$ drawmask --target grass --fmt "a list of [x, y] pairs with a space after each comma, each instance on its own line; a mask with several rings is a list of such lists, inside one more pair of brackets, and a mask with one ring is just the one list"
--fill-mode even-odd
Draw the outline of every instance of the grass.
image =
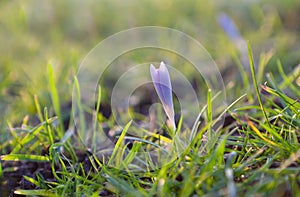
[[[141, 168], [137, 171], [132, 168], [139, 152], [151, 145], [149, 139], [134, 140], [131, 148], [123, 142], [127, 132], [131, 127], [131, 122], [128, 123], [121, 133], [113, 149], [111, 157], [107, 160], [97, 157], [93, 154], [86, 154], [84, 162], [79, 160], [77, 147], [69, 144], [68, 140], [62, 141], [58, 134], [65, 132], [62, 127], [57, 126], [59, 117], [48, 118], [46, 107], [43, 116], [36, 97], [35, 101], [41, 122], [38, 126], [32, 128], [26, 125], [20, 128], [25, 134], [21, 139], [16, 133], [9, 146], [14, 147], [11, 153], [1, 156], [1, 162], [12, 161], [49, 162], [55, 179], [51, 181], [36, 173], [35, 177], [24, 176], [25, 179], [37, 188], [29, 190], [18, 189], [13, 193], [25, 195], [54, 196], [89, 195], [107, 194], [132, 196], [175, 195], [181, 196], [200, 195], [226, 196], [255, 195], [271, 196], [279, 193], [287, 195], [300, 195], [299, 184], [299, 171], [300, 147], [299, 143], [300, 105], [298, 101], [291, 98], [282, 92], [266, 85], [259, 88], [256, 83], [253, 64], [250, 62], [254, 84], [257, 89], [255, 97], [260, 99], [241, 107], [235, 107], [237, 103], [245, 102], [245, 95], [231, 104], [222, 114], [229, 114], [236, 120], [226, 127], [219, 127], [215, 129], [214, 124], [218, 123], [218, 118], [212, 118], [211, 107], [212, 99], [209, 90], [205, 117], [206, 126], [202, 128], [196, 123], [193, 129], [198, 131], [182, 153], [178, 154], [175, 148], [172, 152], [171, 160], [157, 169], [154, 162], [143, 163], [145, 168]], [[48, 154], [42, 155], [31, 154], [41, 144], [45, 147], [50, 145]], [[53, 91], [51, 91], [53, 102], [59, 102], [54, 85], [50, 83]], [[2, 176], [10, 170], [5, 168], [0, 171]], [[291, 80], [291, 77], [285, 76], [283, 80]], [[261, 94], [261, 88], [269, 94]], [[49, 68], [49, 75], [51, 80], [52, 72]], [[169, 139], [168, 143], [174, 143], [173, 139]], [[90, 167], [85, 167], [87, 160]], [[290, 84], [283, 81], [279, 84]], [[19, 129], [11, 128], [12, 132]], [[249, 50], [250, 58], [252, 55], [251, 50]], [[202, 138], [208, 135], [206, 140]], [[295, 95], [300, 93], [295, 91]]]
[[[197, 37], [195, 24], [190, 25], [188, 21], [197, 21], [197, 13], [201, 11], [203, 18], [199, 19], [207, 30], [217, 32], [213, 37], [202, 32], [205, 38], [204, 43], [218, 63], [225, 68], [233, 68], [241, 73], [232, 78], [224, 74], [228, 102], [226, 108], [215, 111], [214, 105], [220, 97], [221, 92], [214, 94], [209, 90], [199, 90], [199, 96], [206, 98], [193, 125], [185, 125], [184, 120], [191, 117], [181, 116], [178, 120], [177, 131], [173, 131], [166, 125], [154, 131], [136, 126], [134, 121], [128, 121], [124, 128], [120, 128], [112, 116], [105, 117], [104, 113], [111, 89], [109, 79], [108, 86], [100, 82], [97, 92], [95, 106], [85, 106], [81, 101], [80, 87], [75, 73], [82, 57], [78, 56], [95, 42], [124, 26], [113, 18], [109, 21], [92, 21], [88, 29], [89, 38], [81, 43], [76, 39], [86, 32], [79, 31], [83, 27], [67, 26], [80, 18], [69, 18], [70, 8], [65, 11], [57, 9], [66, 4], [55, 1], [51, 5], [62, 16], [48, 24], [51, 28], [44, 35], [39, 33], [44, 25], [37, 19], [29, 19], [24, 10], [30, 3], [26, 4], [9, 3], [2, 12], [17, 14], [15, 18], [2, 19], [5, 27], [13, 29], [12, 33], [20, 45], [15, 44], [11, 50], [19, 56], [14, 60], [8, 52], [4, 52], [0, 59], [1, 63], [0, 84], [1, 96], [0, 110], [5, 111], [0, 124], [0, 189], [3, 195], [52, 196], [243, 196], [300, 196], [300, 114], [299, 89], [300, 71], [299, 66], [289, 66], [298, 64], [300, 59], [295, 54], [300, 51], [293, 43], [299, 39], [296, 35], [298, 31], [284, 28], [285, 22], [279, 19], [280, 15], [298, 5], [295, 1], [282, 5], [280, 0], [267, 13], [258, 5], [266, 5], [263, 1], [255, 5], [237, 4], [250, 15], [242, 15], [240, 19], [233, 14], [243, 35], [251, 40], [248, 44], [249, 68], [245, 68], [241, 55], [211, 20], [221, 10], [233, 10], [229, 5], [223, 5], [213, 1], [205, 6], [198, 8], [189, 2], [183, 5], [175, 2], [173, 12], [168, 16], [157, 11], [156, 3], [148, 4], [139, 11], [141, 16], [135, 23], [142, 24], [151, 16], [151, 20], [158, 21], [160, 25], [172, 27], [185, 30], [198, 39], [203, 40], [201, 36]], [[105, 0], [106, 9], [96, 7], [93, 3], [82, 7], [83, 11], [94, 10], [93, 15], [99, 12], [109, 16], [116, 8]], [[72, 87], [77, 97], [75, 104], [78, 108], [78, 116], [74, 117], [69, 111], [71, 107], [63, 107], [71, 101]], [[203, 82], [195, 77], [191, 68], [186, 64], [180, 71], [195, 81], [197, 87], [203, 87]], [[35, 58], [38, 46], [47, 39], [51, 40], [50, 45], [59, 51], [53, 51], [45, 46]], [[132, 62], [143, 61], [143, 55], [152, 51], [141, 51], [130, 56]], [[149, 120], [147, 116], [130, 109], [134, 120]], [[97, 36], [93, 32], [99, 23], [106, 30]], [[112, 141], [97, 141], [101, 131]], [[122, 9], [117, 17], [124, 22], [126, 11]], [[271, 50], [259, 49], [269, 46], [270, 36], [274, 42]], [[169, 58], [181, 65], [182, 60], [169, 54]], [[175, 12], [181, 8], [190, 13], [187, 17], [184, 12]], [[265, 29], [261, 32], [255, 31], [254, 25]], [[138, 5], [132, 3], [127, 9], [131, 10]], [[86, 121], [90, 115], [94, 117], [93, 122]], [[20, 65], [33, 64], [29, 67], [23, 69]], [[25, 39], [31, 39], [31, 45], [25, 43]], [[63, 39], [66, 34], [71, 36], [67, 41]], [[29, 33], [28, 24], [35, 33]], [[63, 41], [67, 42], [66, 46], [59, 45]], [[188, 140], [183, 144], [182, 135]], [[151, 60], [150, 56], [145, 56], [146, 61]], [[39, 64], [47, 66], [40, 70]], [[258, 69], [254, 58], [258, 58]], [[59, 61], [48, 57], [58, 57]], [[0, 38], [5, 42], [14, 42]], [[6, 106], [9, 101], [14, 104]], [[63, 32], [58, 31], [63, 26]], [[16, 4], [18, 9], [12, 7]]]

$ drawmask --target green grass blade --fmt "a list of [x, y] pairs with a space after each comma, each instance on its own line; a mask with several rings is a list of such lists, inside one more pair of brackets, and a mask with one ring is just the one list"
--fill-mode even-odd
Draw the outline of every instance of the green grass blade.
[[40, 122], [44, 122], [44, 119], [42, 114], [40, 105], [38, 99], [37, 95], [34, 96], [34, 101], [38, 116], [40, 120]]
[[183, 117], [181, 116], [179, 120], [175, 135], [174, 136], [172, 139], [172, 142], [175, 146], [176, 152], [178, 153], [177, 156], [179, 157], [182, 152], [183, 152], [186, 147], [185, 143], [180, 139], [180, 132], [182, 125], [183, 121]]
[[50, 126], [51, 125], [51, 121], [50, 123], [48, 115], [48, 110], [45, 106], [44, 110], [44, 114], [46, 121], [46, 125], [45, 125], [47, 133], [48, 133], [49, 140], [50, 144], [53, 144], [54, 142], [53, 133]]
[[[207, 123], [211, 123], [213, 118], [212, 115], [212, 108], [211, 93], [211, 89], [208, 89], [207, 94]], [[208, 134], [208, 140], [209, 142], [212, 136], [212, 132], [211, 134], [212, 130], [210, 126], [208, 129], [207, 136]]]
[[0, 158], [0, 160], [0, 179], [1, 179], [3, 175], [2, 162]]
[[53, 70], [53, 66], [50, 61], [47, 66], [48, 72], [48, 81], [50, 89], [51, 97], [54, 109], [55, 112], [58, 117], [59, 122], [60, 132], [58, 132], [59, 139], [63, 137], [63, 133], [64, 129], [63, 126], [62, 115], [60, 105], [60, 101], [58, 93], [56, 86], [55, 77]]
[[101, 87], [99, 84], [98, 89], [98, 95], [97, 99], [96, 110], [94, 116], [95, 117], [94, 122], [93, 135], [92, 144], [92, 148], [95, 150], [93, 150], [95, 153], [96, 149], [96, 133], [99, 132], [98, 129], [98, 114], [100, 109], [101, 99]]
[[[28, 132], [23, 139], [19, 141], [15, 148], [11, 151], [11, 153], [15, 153], [19, 152], [21, 148], [22, 148], [28, 143], [32, 141], [39, 133], [44, 127], [43, 126], [47, 123], [45, 122], [44, 122], [39, 125], [40, 126], [35, 127]], [[53, 120], [52, 118], [51, 122]]]
[[19, 189], [14, 192], [14, 193], [18, 195], [34, 196], [40, 196], [51, 197], [55, 197], [56, 195], [50, 191], [48, 190], [23, 190]]
[[235, 105], [244, 98], [247, 94], [244, 94], [242, 95], [234, 101], [228, 106], [226, 108], [212, 123], [213, 123], [213, 125], [219, 121], [225, 114], [227, 112]]
[[128, 168], [128, 166], [134, 159], [138, 152], [138, 151], [142, 145], [142, 143], [138, 142], [134, 142], [133, 146], [130, 151], [126, 157], [122, 162], [122, 166], [125, 168]]
[[221, 141], [217, 144], [214, 145], [217, 145], [216, 150], [209, 155], [207, 159], [207, 162], [202, 166], [201, 173], [197, 179], [195, 183], [196, 185], [196, 187], [200, 187], [204, 180], [211, 176], [211, 172], [215, 171], [214, 170], [214, 168], [221, 168], [219, 167], [223, 166], [224, 160], [224, 155], [226, 142], [228, 135], [226, 135], [222, 137]]
[[293, 81], [295, 81], [300, 75], [300, 69], [299, 65], [297, 69], [296, 67], [295, 70], [291, 72], [290, 76], [287, 76], [285, 72], [284, 71], [283, 67], [280, 60], [277, 60], [277, 67], [280, 74], [283, 79], [283, 82], [279, 85], [279, 89], [282, 89], [286, 87], [286, 86], [290, 87], [297, 96], [300, 96], [300, 93], [299, 88], [295, 87], [295, 85], [293, 85]]
[[39, 181], [35, 180], [34, 178], [30, 177], [24, 175], [23, 177], [28, 181], [33, 184], [39, 187], [40, 189], [42, 186]]
[[273, 141], [269, 139], [264, 135], [260, 132], [258, 128], [256, 128], [252, 121], [247, 117], [247, 123], [250, 127], [257, 135], [258, 136], [264, 141], [265, 141], [267, 145], [271, 145], [277, 147], [284, 148]]
[[256, 79], [255, 72], [255, 68], [254, 63], [252, 50], [250, 44], [250, 42], [248, 42], [248, 53], [250, 65], [251, 72], [254, 86], [256, 92], [260, 107], [262, 111], [266, 122], [268, 123], [269, 127], [271, 127], [271, 125], [268, 119], [268, 117], [264, 108], [260, 94], [258, 87], [258, 85]]
[[135, 137], [127, 136], [125, 136], [124, 139], [134, 140], [139, 142], [143, 142], [143, 143], [151, 145], [160, 149], [161, 150], [162, 150], [167, 153], [169, 152], [161, 146], [157, 144], [147, 140]]
[[[17, 146], [22, 143], [20, 142], [22, 141], [20, 137], [18, 135], [16, 131], [12, 126], [12, 125], [8, 120], [7, 123], [10, 133], [13, 137], [15, 142], [13, 144], [17, 143], [18, 145]], [[20, 150], [20, 147], [19, 148]]]
[[[189, 142], [192, 142], [193, 138], [194, 138], [198, 128], [200, 124], [200, 119], [202, 115], [207, 108], [207, 103], [201, 110], [198, 115], [194, 123], [190, 133]], [[218, 92], [211, 100], [212, 101], [214, 101], [221, 93], [222, 92]]]
[[80, 89], [79, 82], [76, 76], [75, 77], [74, 79], [75, 83], [76, 93], [77, 103], [76, 103], [78, 108], [78, 112], [74, 112], [79, 116], [79, 126], [80, 130], [79, 133], [79, 137], [82, 143], [84, 144], [84, 139], [86, 128], [86, 123], [84, 115], [83, 107], [81, 101], [81, 93]]
[[1, 160], [6, 161], [28, 161], [45, 162], [49, 162], [49, 158], [46, 156], [35, 155], [21, 154], [10, 154], [6, 155], [2, 155], [0, 158]]
[[119, 149], [121, 146], [121, 144], [128, 130], [132, 123], [132, 121], [130, 121], [124, 128], [120, 136], [119, 137], [117, 142], [115, 146], [111, 156], [109, 160], [107, 165], [109, 166], [115, 158], [116, 155], [119, 150]]
[[257, 79], [258, 83], [263, 83], [262, 79], [263, 79], [264, 72], [265, 68], [272, 57], [273, 56], [273, 52], [272, 50], [266, 53], [262, 53], [260, 56], [260, 59], [258, 67], [257, 75]]
[[288, 104], [290, 108], [292, 108], [294, 113], [299, 115], [300, 112], [297, 110], [300, 110], [300, 103], [293, 99], [280, 92], [265, 85], [261, 87], [263, 88], [263, 89], [269, 93], [276, 96], [277, 97], [278, 97], [283, 100], [286, 104]]

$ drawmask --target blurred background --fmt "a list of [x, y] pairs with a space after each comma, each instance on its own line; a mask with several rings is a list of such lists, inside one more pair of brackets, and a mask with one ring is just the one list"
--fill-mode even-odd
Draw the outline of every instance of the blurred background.
[[[202, 0], [196, 1], [189, 0], [185, 1], [157, 0], [149, 1], [117, 0], [113, 1], [105, 0], [98, 1], [66, 0], [40, 1], [36, 0], [20, 1], [1, 0], [0, 5], [0, 125], [1, 131], [6, 131], [8, 121], [15, 126], [20, 126], [25, 116], [35, 117], [34, 95], [38, 95], [41, 105], [52, 109], [48, 81], [47, 64], [50, 60], [53, 63], [61, 104], [68, 106], [71, 100], [73, 79], [81, 62], [90, 50], [107, 37], [120, 31], [140, 26], [160, 26], [173, 28], [182, 31], [198, 40], [208, 51], [229, 81], [235, 82], [239, 74], [233, 59], [235, 53], [246, 71], [248, 69], [247, 60], [247, 49], [240, 47], [239, 42], [243, 43], [249, 40], [252, 46], [256, 63], [262, 54], [274, 54], [266, 67], [267, 71], [276, 71], [276, 62], [279, 57], [286, 73], [290, 72], [300, 63], [300, 33], [300, 1], [294, 0], [220, 0], [206, 1]], [[8, 132], [0, 132], [2, 141], [8, 138]], [[132, 59], [139, 60], [140, 56], [136, 55]], [[248, 90], [240, 90], [241, 94]]]

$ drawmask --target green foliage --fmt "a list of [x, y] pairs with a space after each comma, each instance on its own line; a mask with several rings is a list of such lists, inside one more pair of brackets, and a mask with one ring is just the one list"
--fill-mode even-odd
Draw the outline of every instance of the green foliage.
[[[97, 196], [101, 195], [132, 196], [289, 196], [300, 196], [300, 142], [300, 105], [299, 101], [300, 91], [299, 48], [299, 30], [292, 25], [298, 20], [299, 3], [295, 1], [274, 1], [272, 5], [265, 1], [241, 3], [233, 0], [228, 3], [217, 1], [206, 2], [178, 1], [111, 2], [106, 0], [101, 2], [87, 1], [86, 3], [56, 0], [42, 3], [35, 1], [21, 2], [17, 1], [1, 2], [0, 27], [0, 113], [0, 186], [1, 190], [5, 187], [3, 177], [27, 167], [34, 162], [39, 168], [33, 174], [21, 174], [25, 183], [30, 183], [32, 189], [15, 189], [14, 194], [33, 196]], [[203, 87], [202, 79], [195, 78], [194, 71], [184, 60], [162, 51], [158, 56], [170, 55], [168, 57], [182, 65], [179, 69], [190, 80], [194, 79], [200, 95], [206, 101], [192, 127], [183, 124], [184, 116], [180, 119], [176, 132], [170, 131], [167, 136], [144, 129], [137, 130], [147, 136], [131, 136], [130, 132], [135, 131], [132, 120], [120, 131], [115, 127], [116, 123], [112, 118], [106, 118], [99, 112], [101, 107], [109, 98], [111, 79], [99, 87], [94, 108], [90, 108], [81, 104], [80, 86], [75, 75], [83, 55], [105, 37], [124, 29], [143, 25], [156, 25], [165, 26], [181, 30], [201, 41], [219, 65], [224, 77], [228, 99], [228, 106], [217, 113], [213, 111], [214, 101], [218, 99], [221, 93], [214, 95]], [[228, 38], [217, 24], [216, 17], [221, 11], [231, 15], [239, 28], [242, 36], [249, 41], [248, 49], [249, 61], [245, 64], [241, 53]], [[110, 154], [98, 153], [97, 133], [104, 123], [115, 133], [115, 143], [102, 151]], [[142, 50], [135, 54], [125, 54], [120, 61], [127, 58], [134, 62], [152, 61], [151, 56], [157, 53], [150, 50]], [[77, 97], [76, 104], [79, 110], [78, 125], [74, 126], [73, 117], [63, 106], [71, 102], [72, 89]], [[156, 163], [149, 151], [157, 148], [156, 156], [163, 159], [165, 152], [169, 153], [162, 166]], [[188, 144], [182, 144], [178, 134], [188, 130], [190, 134]], [[86, 121], [86, 117], [93, 115], [97, 118], [91, 123]], [[92, 134], [88, 139], [90, 144], [85, 143], [85, 135], [91, 130]], [[143, 114], [131, 113], [138, 119], [144, 119]], [[119, 70], [112, 67], [108, 72], [115, 72], [117, 78]], [[46, 177], [42, 170], [49, 172], [53, 178]], [[224, 117], [226, 126], [222, 126]], [[169, 131], [166, 125], [163, 130]]]

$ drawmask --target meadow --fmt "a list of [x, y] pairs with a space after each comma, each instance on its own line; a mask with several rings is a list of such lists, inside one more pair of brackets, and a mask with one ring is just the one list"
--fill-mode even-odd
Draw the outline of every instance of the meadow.
[[[300, 21], [300, 2], [295, 0], [275, 1], [260, 0], [166, 1], [90, 1], [71, 0], [61, 1], [4, 1], [0, 3], [0, 196], [230, 196], [300, 196]], [[161, 81], [171, 77], [173, 95], [166, 96], [164, 87], [154, 83], [155, 73], [162, 61], [166, 63], [168, 72]]]

